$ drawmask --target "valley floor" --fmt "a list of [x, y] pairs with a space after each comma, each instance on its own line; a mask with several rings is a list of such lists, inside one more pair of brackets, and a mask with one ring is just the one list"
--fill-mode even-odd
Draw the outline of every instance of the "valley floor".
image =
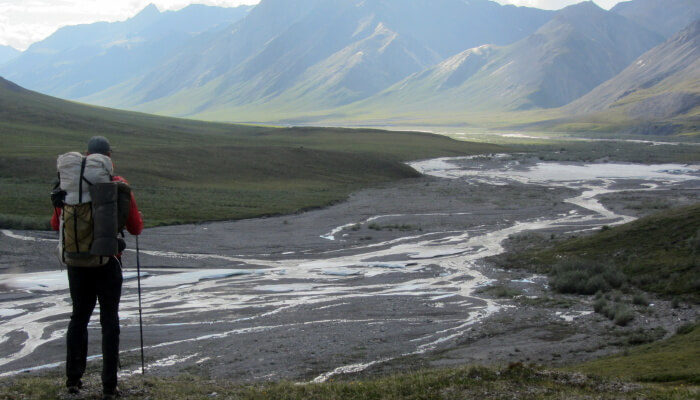
[[[431, 160], [411, 164], [428, 176], [355, 193], [343, 204], [301, 214], [230, 222], [154, 228], [146, 230], [140, 239], [144, 313], [144, 336], [148, 375], [162, 377], [186, 374], [244, 382], [291, 380], [321, 382], [351, 376], [435, 366], [471, 364], [504, 365], [514, 362], [554, 365], [583, 361], [621, 350], [640, 337], [655, 339], [671, 336], [679, 326], [697, 319], [697, 307], [650, 297], [651, 304], [635, 310], [635, 319], [624, 328], [593, 312], [593, 297], [557, 295], [548, 290], [547, 277], [499, 269], [489, 259], [532, 234], [553, 238], [585, 234], [602, 226], [620, 224], [658, 209], [700, 202], [700, 167], [696, 165], [645, 166], [624, 164], [543, 163], [524, 157], [505, 156]], [[48, 232], [2, 231], [0, 235], [0, 288], [0, 376], [15, 376], [26, 369], [39, 374], [59, 374], [64, 356], [64, 333], [70, 311], [65, 271], [61, 272], [55, 257], [56, 235]], [[140, 373], [134, 241], [123, 258], [126, 279], [122, 301], [122, 379]], [[99, 369], [99, 324], [94, 316], [90, 332], [91, 371]]]

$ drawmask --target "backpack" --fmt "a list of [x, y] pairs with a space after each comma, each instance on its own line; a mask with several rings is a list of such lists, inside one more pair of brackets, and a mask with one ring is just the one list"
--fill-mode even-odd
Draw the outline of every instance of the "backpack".
[[[93, 267], [107, 264], [110, 258], [116, 255], [125, 247], [123, 241], [117, 238], [117, 233], [123, 229], [128, 215], [130, 203], [130, 189], [124, 182], [112, 182], [113, 165], [110, 158], [101, 154], [82, 155], [76, 152], [59, 155], [57, 162], [59, 183], [52, 196], [52, 200], [56, 206], [62, 206], [63, 210], [60, 222], [60, 236], [59, 245], [60, 259], [67, 265], [75, 267]], [[56, 197], [61, 198], [57, 202]]]

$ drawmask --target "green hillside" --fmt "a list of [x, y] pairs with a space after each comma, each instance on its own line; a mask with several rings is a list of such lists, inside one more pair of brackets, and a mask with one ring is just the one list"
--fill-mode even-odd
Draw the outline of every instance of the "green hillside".
[[[698, 267], [700, 259], [700, 203], [655, 214], [624, 225], [611, 228], [606, 227], [601, 231], [592, 235], [566, 241], [544, 250], [536, 250], [510, 256], [507, 261], [511, 266], [524, 267], [552, 274], [554, 287], [566, 288], [566, 292], [592, 294], [599, 289], [614, 287], [633, 287], [664, 296], [682, 298], [694, 302], [700, 301], [700, 271]], [[591, 290], [585, 289], [586, 279], [591, 284]], [[566, 282], [568, 278], [575, 281], [573, 286]]]
[[56, 155], [69, 151], [84, 151], [88, 138], [97, 134], [107, 136], [115, 149], [113, 156], [116, 171], [131, 182], [148, 225], [245, 218], [271, 214], [295, 212], [302, 209], [327, 205], [345, 198], [350, 192], [369, 185], [416, 176], [416, 172], [405, 165], [403, 161], [431, 157], [502, 151], [498, 146], [461, 142], [440, 136], [419, 133], [317, 128], [282, 128], [208, 123], [92, 107], [57, 99], [26, 90], [0, 78], [0, 227], [46, 228], [51, 211], [48, 195], [55, 177]]

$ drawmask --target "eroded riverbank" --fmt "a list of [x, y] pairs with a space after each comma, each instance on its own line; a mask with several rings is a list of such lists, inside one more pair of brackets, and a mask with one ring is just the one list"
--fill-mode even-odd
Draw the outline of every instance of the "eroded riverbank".
[[[649, 210], [630, 207], [636, 199], [661, 199], [670, 206], [700, 200], [700, 167], [689, 165], [642, 166], [626, 164], [555, 164], [502, 156], [432, 160], [412, 164], [427, 177], [356, 193], [346, 202], [329, 208], [291, 216], [242, 221], [148, 229], [140, 239], [144, 294], [144, 332], [150, 373], [167, 375], [188, 372], [246, 380], [294, 379], [322, 381], [338, 374], [418, 363], [504, 362], [511, 360], [549, 363], [602, 354], [616, 347], [609, 342], [616, 328], [592, 313], [590, 304], [573, 301], [534, 307], [492, 295], [482, 289], [499, 282], [517, 286], [525, 296], [548, 297], [545, 277], [496, 270], [483, 260], [504, 251], [504, 240], [532, 230], [558, 235], [627, 222]], [[3, 231], [0, 236], [2, 299], [0, 318], [0, 374], [12, 374], [27, 368], [60, 366], [63, 356], [63, 336], [70, 310], [65, 280], [55, 261], [55, 234]], [[134, 245], [123, 260], [128, 274], [121, 307], [124, 375], [139, 370]], [[661, 312], [647, 323], [671, 328], [694, 310], [677, 310], [675, 314]], [[99, 326], [95, 317], [91, 332], [91, 354], [99, 351]]]

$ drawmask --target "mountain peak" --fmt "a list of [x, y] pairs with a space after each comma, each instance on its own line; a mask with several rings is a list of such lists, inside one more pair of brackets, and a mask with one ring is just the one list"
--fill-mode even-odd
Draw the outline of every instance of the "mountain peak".
[[605, 13], [606, 11], [590, 0], [583, 2], [566, 7], [559, 11], [558, 15], [570, 16], [571, 17], [590, 16], [597, 15], [600, 13]]
[[161, 13], [160, 12], [156, 5], [152, 3], [149, 4], [133, 18], [148, 18], [152, 17], [157, 16]]

